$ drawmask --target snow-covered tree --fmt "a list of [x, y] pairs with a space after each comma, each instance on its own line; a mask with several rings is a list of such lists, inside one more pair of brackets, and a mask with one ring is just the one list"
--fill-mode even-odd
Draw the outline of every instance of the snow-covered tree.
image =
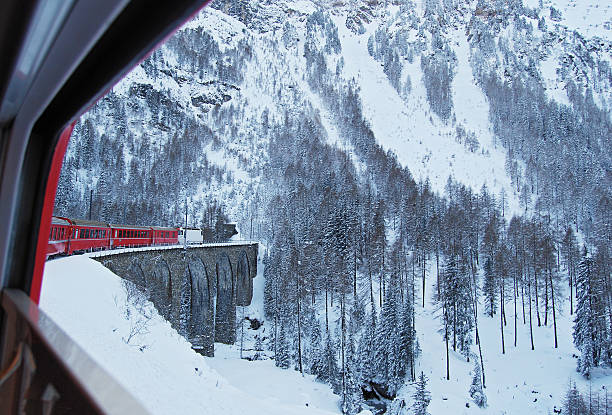
[[413, 395], [414, 403], [413, 402], [414, 415], [428, 415], [427, 408], [431, 400], [431, 395], [427, 388], [427, 378], [422, 371], [415, 386], [415, 391]]

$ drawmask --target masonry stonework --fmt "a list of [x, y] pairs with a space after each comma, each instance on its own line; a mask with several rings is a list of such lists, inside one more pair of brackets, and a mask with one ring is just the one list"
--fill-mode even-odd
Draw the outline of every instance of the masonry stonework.
[[94, 258], [121, 278], [131, 281], [147, 293], [150, 299], [162, 316], [168, 320], [175, 329], [189, 340], [195, 350], [207, 356], [214, 356], [214, 342], [233, 344], [236, 339], [236, 306], [250, 306], [253, 294], [253, 286], [252, 279], [257, 275], [257, 265], [258, 243], [246, 243], [244, 244], [219, 244], [173, 249], [163, 248], [114, 253], [108, 253]]

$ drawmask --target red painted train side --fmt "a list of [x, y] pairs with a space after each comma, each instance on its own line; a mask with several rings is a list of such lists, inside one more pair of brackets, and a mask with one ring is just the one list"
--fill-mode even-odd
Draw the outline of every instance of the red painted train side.
[[47, 251], [47, 258], [54, 255], [70, 255], [77, 252], [112, 249], [120, 247], [138, 247], [147, 246], [170, 245], [178, 243], [178, 228], [160, 227], [148, 227], [125, 225], [108, 224], [92, 221], [59, 217], [53, 216], [52, 221]]

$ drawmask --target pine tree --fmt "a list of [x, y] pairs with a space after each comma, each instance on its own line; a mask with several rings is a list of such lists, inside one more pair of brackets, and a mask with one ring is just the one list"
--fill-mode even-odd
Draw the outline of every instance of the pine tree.
[[311, 333], [310, 340], [311, 347], [309, 360], [310, 364], [308, 370], [308, 372], [320, 378], [324, 372], [324, 352], [325, 350], [320, 327], [318, 321], [315, 320]]
[[338, 381], [338, 376], [339, 372], [336, 354], [336, 350], [331, 333], [328, 329], [326, 333], [325, 345], [324, 350], [322, 371], [318, 378], [318, 379], [331, 385], [335, 393], [340, 393], [340, 385]]
[[415, 391], [413, 395], [414, 402], [413, 407], [415, 415], [427, 415], [427, 408], [431, 400], [431, 395], [427, 388], [427, 378], [422, 371], [417, 382], [416, 381], [416, 386]]
[[474, 371], [472, 381], [469, 392], [470, 396], [479, 407], [483, 408], [487, 406], [487, 399], [483, 389], [481, 367], [477, 357], [474, 357]]
[[363, 403], [363, 394], [361, 388], [361, 378], [359, 368], [357, 351], [355, 350], [354, 343], [350, 335], [348, 343], [347, 341], [345, 372], [345, 382], [346, 382], [342, 405], [343, 414], [355, 414], [360, 411]]
[[486, 258], [484, 266], [484, 275], [483, 294], [485, 298], [485, 310], [487, 314], [492, 318], [495, 313], [497, 302], [497, 286], [496, 284], [492, 261], [488, 258]]
[[290, 348], [286, 333], [285, 323], [281, 321], [280, 328], [277, 341], [277, 347], [275, 355], [275, 364], [279, 367], [285, 369], [289, 368], [291, 364], [291, 359], [289, 349]]
[[570, 383], [570, 384], [565, 396], [564, 403], [563, 413], [569, 415], [585, 415], [590, 414], [583, 398], [577, 388], [575, 383]]
[[601, 351], [601, 339], [599, 329], [601, 326], [602, 315], [598, 313], [598, 304], [599, 302], [596, 289], [593, 260], [587, 253], [586, 247], [584, 248], [582, 258], [579, 265], [579, 270], [577, 278], [577, 306], [575, 315], [573, 336], [574, 343], [581, 353], [578, 363], [578, 371], [589, 378], [591, 368], [598, 365]]
[[372, 306], [372, 310], [367, 315], [365, 326], [360, 338], [358, 351], [359, 351], [360, 370], [364, 380], [369, 381], [373, 381], [376, 375], [377, 371], [375, 355], [376, 349], [376, 337], [377, 327], [376, 312]]

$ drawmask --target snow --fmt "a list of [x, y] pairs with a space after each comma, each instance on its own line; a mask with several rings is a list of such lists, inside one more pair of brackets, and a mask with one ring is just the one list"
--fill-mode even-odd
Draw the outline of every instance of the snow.
[[[54, 320], [102, 366], [112, 374], [153, 413], [268, 414], [325, 414], [338, 413], [338, 398], [327, 385], [315, 382], [310, 375], [300, 376], [297, 371], [276, 369], [272, 360], [248, 361], [239, 359], [239, 346], [215, 345], [215, 358], [206, 358], [194, 352], [186, 341], [159, 316], [150, 303], [146, 307], [153, 314], [146, 331], [127, 344], [123, 340], [129, 332], [130, 323], [124, 316], [126, 301], [120, 278], [86, 255], [47, 261], [42, 288], [41, 308]], [[590, 384], [575, 371], [577, 351], [572, 344], [572, 320], [567, 311], [558, 311], [558, 349], [554, 348], [552, 325], [538, 327], [534, 314], [534, 333], [535, 351], [531, 350], [528, 324], [522, 322], [521, 302], [518, 303], [518, 335], [517, 348], [513, 344], [514, 313], [511, 301], [506, 304], [507, 322], [505, 336], [506, 354], [501, 353], [498, 313], [493, 319], [484, 315], [480, 304], [479, 326], [484, 358], [488, 407], [480, 410], [469, 398], [469, 385], [474, 362], [467, 363], [459, 353], [450, 352], [450, 381], [445, 380], [445, 358], [444, 343], [440, 334], [440, 319], [432, 300], [436, 271], [433, 263], [428, 273], [426, 306], [422, 309], [418, 304], [416, 326], [422, 353], [417, 362], [417, 373], [423, 371], [429, 379], [428, 386], [433, 398], [428, 410], [432, 414], [514, 413], [547, 414], [561, 407], [570, 379], [584, 393], [590, 388], [603, 396], [603, 387], [612, 388], [612, 369], [595, 370]], [[263, 318], [263, 274], [254, 279], [254, 295], [252, 305], [246, 308], [247, 316]], [[413, 386], [407, 385], [400, 393], [410, 402]], [[266, 248], [260, 244], [261, 257]], [[131, 313], [138, 313], [132, 306]]]
[[[549, 7], [553, 7], [561, 12], [562, 18], [558, 23], [567, 27], [572, 30], [576, 30], [588, 38], [598, 36], [607, 39], [612, 39], [612, 3], [608, 0], [547, 0], [543, 2], [544, 9], [541, 14], [547, 18], [551, 16]], [[550, 24], [555, 22], [547, 19]], [[535, 2], [535, 0], [531, 0], [527, 3]]]
[[368, 120], [379, 144], [394, 151], [402, 165], [408, 167], [416, 180], [429, 179], [433, 189], [442, 193], [449, 176], [477, 191], [485, 184], [498, 196], [503, 187], [509, 197], [510, 211], [519, 212], [518, 198], [514, 193], [510, 180], [505, 171], [505, 150], [493, 145], [493, 136], [488, 117], [488, 104], [480, 88], [473, 83], [472, 71], [468, 60], [469, 48], [465, 33], [458, 30], [454, 35], [455, 50], [459, 59], [458, 69], [453, 84], [453, 99], [457, 122], [465, 126], [467, 131], [475, 132], [482, 148], [473, 153], [455, 140], [455, 126], [446, 124], [430, 111], [418, 57], [412, 64], [405, 62], [412, 85], [412, 92], [404, 100], [392, 86], [383, 71], [380, 63], [368, 54], [366, 45], [372, 29], [361, 36], [356, 36], [346, 28], [338, 16], [334, 21], [338, 27], [345, 63], [345, 78], [354, 78], [360, 87], [364, 113]]
[[[127, 337], [130, 329], [130, 321], [125, 319], [126, 297], [120, 278], [94, 260], [83, 255], [54, 260], [46, 263], [40, 306], [57, 323], [105, 369], [110, 373], [153, 414], [327, 414], [338, 413], [338, 397], [333, 394], [328, 386], [314, 381], [311, 376], [301, 376], [297, 371], [276, 369], [272, 360], [250, 362], [239, 359], [236, 346], [216, 345], [216, 358], [206, 358], [193, 351], [188, 343], [156, 312], [148, 301], [144, 311], [152, 316], [145, 330], [127, 344], [123, 339]], [[256, 290], [261, 291], [263, 277], [259, 276], [255, 281]], [[132, 306], [128, 306], [134, 319], [140, 313]], [[254, 296], [260, 302], [263, 295], [259, 293]]]
[[[533, 329], [535, 350], [531, 350], [528, 309], [526, 324], [523, 324], [520, 297], [517, 301], [517, 346], [514, 348], [514, 313], [512, 301], [506, 303], [507, 324], [504, 328], [506, 354], [501, 353], [501, 344], [499, 311], [492, 319], [483, 313], [484, 307], [480, 303], [478, 321], [484, 361], [488, 407], [482, 410], [470, 399], [469, 391], [474, 365], [473, 359], [468, 363], [460, 353], [453, 352], [450, 343], [450, 380], [446, 380], [445, 344], [439, 331], [442, 327], [441, 319], [432, 300], [435, 289], [435, 262], [430, 266], [426, 288], [426, 304], [424, 309], [417, 303], [416, 329], [422, 353], [417, 366], [417, 373], [423, 371], [429, 379], [428, 388], [431, 392], [432, 400], [428, 410], [432, 414], [469, 414], [480, 413], [503, 414], [550, 414], [562, 407], [565, 394], [570, 381], [575, 382], [581, 393], [588, 393], [590, 383], [576, 371], [576, 359], [572, 356], [579, 355], [572, 342], [572, 319], [567, 310], [557, 311], [558, 349], [554, 348], [552, 315], [549, 315], [548, 326], [537, 327], [535, 309], [533, 315]], [[598, 392], [603, 396], [603, 387], [609, 389], [612, 385], [612, 369], [602, 369], [594, 375], [590, 385], [594, 394]], [[403, 392], [404, 396], [412, 396], [413, 387], [408, 385]], [[478, 355], [477, 345], [472, 345], [472, 351]], [[567, 300], [564, 309], [570, 306]]]

